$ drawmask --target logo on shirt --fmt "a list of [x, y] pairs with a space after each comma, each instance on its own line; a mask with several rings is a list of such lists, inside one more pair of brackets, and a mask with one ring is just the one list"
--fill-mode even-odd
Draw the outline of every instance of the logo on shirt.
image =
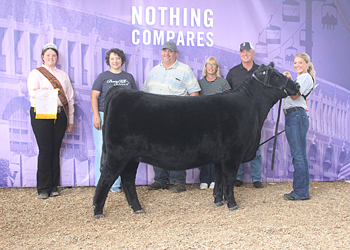
[[111, 79], [110, 79], [106, 81], [108, 82], [106, 83], [111, 83], [115, 86], [126, 86], [130, 84], [128, 80], [126, 79], [122, 79], [120, 80], [114, 81]]

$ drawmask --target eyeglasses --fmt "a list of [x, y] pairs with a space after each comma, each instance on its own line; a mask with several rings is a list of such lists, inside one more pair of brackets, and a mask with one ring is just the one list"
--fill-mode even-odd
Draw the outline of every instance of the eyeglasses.
[[217, 64], [213, 63], [208, 63], [205, 65], [213, 66], [217, 66]]

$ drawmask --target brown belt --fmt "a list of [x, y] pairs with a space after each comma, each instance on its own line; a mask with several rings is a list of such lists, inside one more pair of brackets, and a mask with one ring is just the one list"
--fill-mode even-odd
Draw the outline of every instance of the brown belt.
[[283, 111], [285, 115], [287, 115], [295, 111], [300, 110], [305, 110], [301, 107], [292, 107], [294, 108], [284, 109]]

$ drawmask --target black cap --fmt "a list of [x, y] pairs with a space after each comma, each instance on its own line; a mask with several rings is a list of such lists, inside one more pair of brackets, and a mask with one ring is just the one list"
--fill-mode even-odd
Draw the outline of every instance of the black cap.
[[254, 49], [251, 43], [249, 42], [244, 42], [240, 44], [240, 48], [239, 51], [243, 50], [244, 49], [249, 50]]

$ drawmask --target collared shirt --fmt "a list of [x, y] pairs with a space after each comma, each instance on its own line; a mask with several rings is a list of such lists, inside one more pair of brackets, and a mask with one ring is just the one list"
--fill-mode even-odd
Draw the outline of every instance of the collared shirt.
[[158, 94], [165, 95], [172, 95], [185, 96], [195, 92], [199, 92], [201, 90], [197, 80], [193, 72], [189, 66], [180, 62], [176, 60], [176, 62], [170, 68], [166, 69], [162, 63], [154, 67], [150, 72], [142, 88], [142, 91]]
[[258, 65], [253, 62], [253, 67], [248, 71], [245, 67], [244, 68], [242, 63], [238, 65], [237, 65], [231, 69], [230, 70], [226, 77], [226, 79], [228, 82], [232, 90], [236, 89], [238, 87], [249, 77], [253, 74], [256, 69], [258, 69], [259, 65]]
[[[44, 65], [41, 66], [44, 67], [53, 75], [57, 78], [61, 85], [66, 95], [69, 107], [69, 116], [68, 118], [69, 124], [73, 124], [74, 120], [74, 93], [69, 77], [65, 72], [61, 70], [56, 68], [52, 69]], [[35, 89], [44, 89], [42, 88], [50, 89], [54, 89], [52, 85], [48, 79], [41, 73], [36, 69], [34, 69], [29, 73], [27, 81], [27, 85], [30, 98], [31, 106], [35, 108], [35, 99], [36, 93]], [[58, 106], [62, 106], [60, 99], [58, 99]]]
[[305, 73], [298, 76], [295, 81], [300, 84], [300, 88], [299, 92], [302, 94], [297, 98], [298, 99], [292, 100], [289, 96], [285, 98], [284, 107], [284, 109], [287, 109], [295, 107], [301, 107], [305, 109], [307, 108], [307, 106], [306, 101], [302, 95], [304, 95], [308, 94], [311, 90], [313, 86], [313, 80], [310, 74], [309, 73]]

